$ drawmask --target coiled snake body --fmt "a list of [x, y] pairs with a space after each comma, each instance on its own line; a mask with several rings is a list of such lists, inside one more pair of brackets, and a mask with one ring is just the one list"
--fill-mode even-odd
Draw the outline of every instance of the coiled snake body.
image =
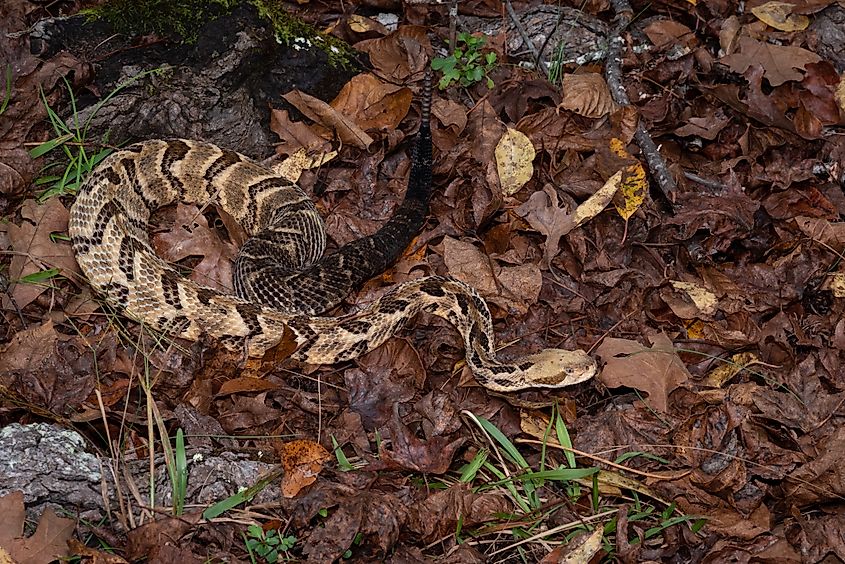
[[[319, 317], [370, 278], [385, 270], [405, 249], [425, 222], [431, 188], [430, 85], [423, 101], [422, 123], [416, 144], [406, 197], [379, 232], [351, 243], [324, 258], [326, 238], [323, 223], [312, 201], [299, 187], [244, 156], [207, 143], [183, 140], [155, 140], [138, 143], [111, 155], [86, 179], [71, 210], [69, 232], [79, 265], [95, 290], [147, 326], [193, 340], [206, 333], [234, 350], [246, 346], [250, 356], [260, 356], [280, 342], [287, 326], [299, 345], [292, 357], [313, 364], [329, 364], [356, 358], [381, 345], [418, 312], [425, 311], [442, 317], [454, 324], [463, 337], [467, 362], [479, 383], [493, 390], [507, 392], [533, 387], [562, 387], [587, 380], [596, 372], [596, 364], [585, 352], [550, 349], [503, 364], [496, 358], [491, 317], [486, 304], [473, 288], [455, 279], [433, 275], [400, 284], [359, 312], [339, 317]], [[146, 230], [153, 210], [179, 201], [203, 205], [212, 202], [240, 223], [251, 237], [242, 248], [235, 265], [235, 287], [238, 297], [203, 287], [183, 277], [152, 250]]]

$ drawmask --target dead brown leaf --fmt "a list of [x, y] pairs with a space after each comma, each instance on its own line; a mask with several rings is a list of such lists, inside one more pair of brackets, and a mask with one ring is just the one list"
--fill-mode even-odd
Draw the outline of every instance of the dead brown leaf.
[[58, 413], [65, 413], [76, 408], [86, 400], [94, 386], [97, 361], [87, 343], [79, 338], [58, 334], [50, 320], [17, 333], [0, 353], [0, 385], [19, 393], [26, 401]]
[[285, 472], [283, 477], [281, 486], [284, 497], [289, 498], [295, 497], [301, 490], [315, 482], [325, 462], [331, 459], [330, 453], [318, 443], [306, 440], [293, 440], [282, 445], [280, 451], [281, 464]]
[[[40, 205], [34, 200], [26, 200], [21, 209], [23, 220], [20, 225], [8, 225], [8, 235], [14, 253], [9, 269], [9, 275], [13, 281], [34, 273], [53, 268], [59, 269], [62, 274], [71, 277], [80, 272], [70, 245], [67, 241], [53, 241], [51, 234], [63, 234], [67, 229], [69, 213], [57, 198], [52, 198]], [[11, 294], [19, 308], [25, 307], [47, 289], [47, 285], [17, 282], [11, 287]], [[11, 304], [6, 304], [4, 296], [4, 307], [8, 309]]]
[[199, 284], [227, 293], [232, 293], [232, 265], [237, 253], [235, 246], [223, 240], [217, 231], [209, 227], [207, 219], [195, 205], [177, 204], [173, 226], [166, 231], [155, 234], [151, 240], [158, 255], [168, 261], [176, 262], [192, 257], [201, 257], [200, 262], [194, 266], [190, 278]]
[[[202, 521], [202, 511], [193, 511], [177, 517], [169, 517], [151, 521], [132, 530], [127, 533], [126, 558], [131, 561], [143, 559], [153, 561], [161, 558], [161, 562], [174, 562], [167, 558], [178, 557], [177, 562], [193, 561], [192, 554], [189, 548], [181, 545], [179, 541]], [[179, 551], [184, 549], [184, 553]]]
[[597, 73], [584, 73], [580, 74], [564, 74], [562, 88], [563, 96], [560, 106], [565, 109], [586, 117], [597, 118], [607, 115], [615, 111], [618, 107], [612, 98], [608, 87], [602, 75]]
[[422, 75], [428, 63], [428, 54], [431, 50], [426, 28], [421, 26], [401, 26], [394, 32], [382, 38], [360, 41], [353, 46], [357, 49], [370, 55], [370, 62], [379, 75], [397, 84], [404, 84], [414, 75]]
[[403, 469], [440, 475], [448, 471], [456, 451], [466, 441], [466, 437], [459, 437], [453, 440], [444, 436], [438, 436], [430, 437], [426, 440], [419, 439], [414, 432], [401, 422], [398, 413], [398, 408], [395, 407], [393, 417], [386, 428], [382, 430], [382, 436], [389, 436], [390, 441], [382, 442], [379, 454], [379, 459], [371, 463], [368, 469], [375, 471], [384, 469], [397, 470]]
[[670, 393], [681, 385], [691, 380], [691, 376], [675, 351], [673, 343], [664, 333], [652, 336], [653, 347], [648, 348], [636, 342], [625, 339], [606, 338], [596, 350], [596, 354], [606, 363], [597, 379], [610, 388], [625, 386], [648, 393], [648, 404], [662, 413], [668, 412], [668, 398]]
[[344, 371], [344, 381], [348, 390], [350, 408], [361, 417], [364, 428], [370, 431], [388, 423], [392, 417], [394, 405], [412, 400], [418, 388], [422, 387], [425, 380], [425, 370], [417, 353], [406, 340], [392, 339], [386, 343], [357, 360], [360, 368]]
[[15, 491], [0, 498], [0, 548], [5, 549], [14, 561], [21, 564], [48, 564], [57, 559], [72, 556], [67, 543], [72, 537], [76, 524], [76, 520], [58, 517], [52, 508], [46, 508], [40, 518], [35, 533], [28, 537], [23, 537], [25, 520], [24, 501], [22, 492]]
[[335, 133], [342, 142], [366, 150], [374, 140], [356, 124], [354, 119], [339, 112], [330, 105], [316, 98], [298, 90], [294, 90], [284, 95], [285, 99], [310, 119], [327, 129], [323, 137], [330, 138], [331, 132]]
[[542, 191], [533, 192], [528, 200], [515, 211], [526, 220], [530, 226], [546, 237], [543, 254], [543, 264], [547, 265], [557, 256], [561, 238], [575, 228], [576, 224], [573, 212], [563, 209], [559, 204], [557, 192], [552, 184], [546, 184]]
[[689, 47], [697, 42], [695, 35], [689, 28], [681, 23], [674, 20], [662, 19], [651, 22], [647, 25], [644, 30], [650, 41], [659, 49], [664, 49], [675, 46], [685, 46]]
[[487, 256], [471, 243], [446, 236], [443, 241], [443, 258], [450, 275], [462, 280], [477, 289], [486, 299], [512, 314], [521, 316], [526, 314], [530, 306], [536, 303], [542, 286], [542, 275], [538, 266], [530, 263], [516, 266], [501, 266]]
[[718, 61], [727, 65], [735, 72], [743, 74], [753, 65], [761, 65], [764, 70], [764, 75], [772, 86], [778, 86], [788, 81], [801, 81], [804, 77], [804, 71], [807, 64], [820, 62], [821, 58], [816, 54], [800, 47], [775, 45], [742, 35], [739, 39], [738, 51], [723, 57]]
[[394, 130], [408, 113], [413, 95], [409, 88], [385, 83], [374, 75], [369, 73], [363, 73], [355, 76], [346, 84], [336, 98], [331, 102], [331, 106], [339, 113], [351, 117], [361, 130], [369, 130], [390, 131]]
[[280, 155], [291, 155], [301, 148], [308, 150], [319, 148], [326, 150], [330, 147], [329, 143], [309, 126], [302, 122], [291, 121], [288, 114], [287, 110], [271, 109], [270, 122], [270, 129], [280, 137], [281, 141], [277, 147], [276, 153]]

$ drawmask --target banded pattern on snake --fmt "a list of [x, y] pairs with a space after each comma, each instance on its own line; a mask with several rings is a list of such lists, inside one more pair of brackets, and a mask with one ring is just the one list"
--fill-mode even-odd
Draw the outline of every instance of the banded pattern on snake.
[[[478, 382], [491, 390], [510, 392], [530, 387], [562, 387], [585, 381], [596, 373], [596, 362], [583, 351], [549, 349], [506, 363], [496, 358], [492, 320], [486, 303], [474, 289], [459, 280], [434, 275], [399, 284], [359, 312], [337, 317], [320, 317], [369, 279], [385, 270], [397, 259], [426, 221], [431, 187], [432, 144], [430, 126], [431, 85], [428, 78], [422, 106], [422, 121], [415, 145], [407, 192], [391, 218], [374, 235], [354, 241], [325, 257], [326, 233], [315, 205], [299, 187], [243, 155], [207, 143], [179, 139], [143, 141], [111, 154], [84, 182], [71, 209], [69, 232], [79, 265], [96, 291], [145, 325], [189, 339], [208, 334], [234, 350], [245, 348], [250, 356], [260, 356], [280, 342], [287, 326], [299, 345], [292, 357], [308, 363], [329, 364], [356, 358], [381, 345], [418, 312], [425, 311], [448, 319], [463, 336], [467, 362]], [[202, 205], [212, 203], [237, 220], [251, 237], [242, 248], [235, 265], [235, 297], [199, 285], [183, 277], [152, 250], [147, 232], [152, 211], [180, 201]]]

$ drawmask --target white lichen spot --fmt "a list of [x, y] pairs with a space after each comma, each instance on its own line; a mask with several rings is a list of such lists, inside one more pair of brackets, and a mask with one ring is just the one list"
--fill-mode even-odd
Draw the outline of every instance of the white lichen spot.
[[192, 458], [192, 463], [197, 464], [203, 462], [204, 458], [203, 454], [201, 453], [195, 453]]

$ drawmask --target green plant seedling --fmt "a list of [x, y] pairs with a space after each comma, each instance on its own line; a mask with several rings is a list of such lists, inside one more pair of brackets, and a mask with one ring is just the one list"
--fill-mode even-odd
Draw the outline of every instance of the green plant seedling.
[[432, 70], [441, 71], [442, 76], [438, 84], [439, 90], [444, 90], [454, 84], [458, 84], [463, 87], [467, 87], [486, 79], [487, 88], [493, 88], [494, 82], [487, 74], [495, 68], [497, 61], [497, 56], [495, 52], [490, 51], [483, 53], [482, 48], [486, 42], [486, 36], [474, 36], [465, 32], [458, 34], [455, 48], [449, 56], [432, 59]]

